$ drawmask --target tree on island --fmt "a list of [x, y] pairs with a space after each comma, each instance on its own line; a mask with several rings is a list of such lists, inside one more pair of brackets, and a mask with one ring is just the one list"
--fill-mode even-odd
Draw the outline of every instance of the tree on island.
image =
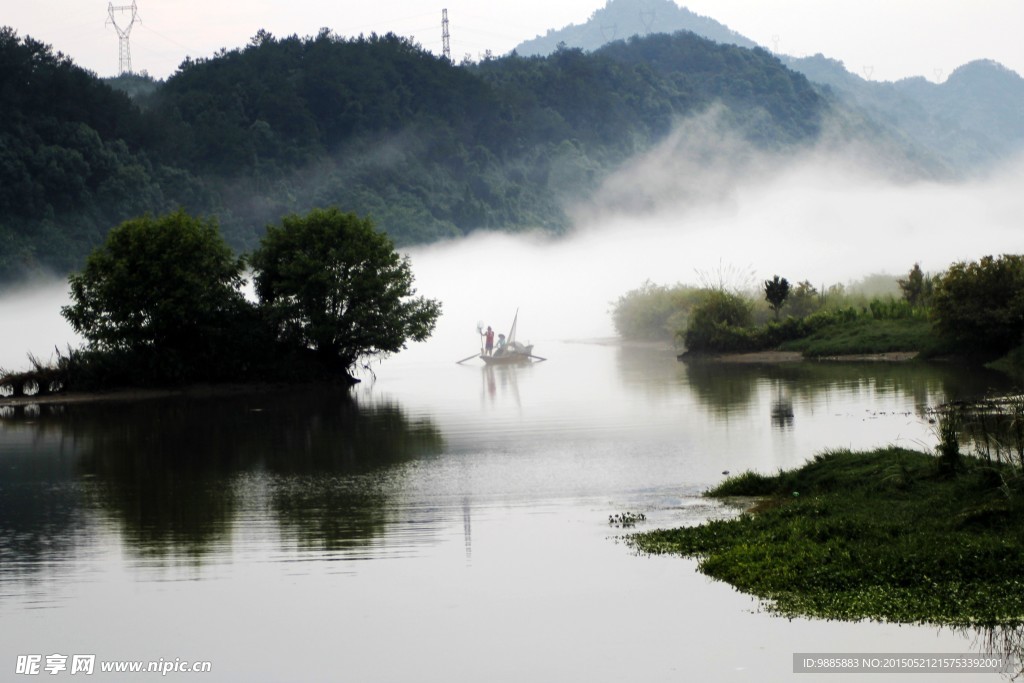
[[196, 218], [180, 211], [157, 218], [147, 216], [127, 221], [110, 231], [103, 245], [91, 253], [82, 272], [69, 276], [71, 303], [60, 310], [75, 331], [86, 339], [93, 359], [106, 358], [105, 366], [118, 365], [124, 382], [135, 376], [140, 383], [195, 379], [209, 374], [224, 361], [231, 336], [238, 332], [234, 324], [243, 318], [249, 305], [241, 294], [243, 260], [235, 257], [222, 238], [215, 221]]
[[407, 340], [422, 341], [431, 334], [440, 311], [439, 302], [414, 296], [409, 260], [398, 255], [386, 235], [376, 232], [371, 221], [332, 209], [284, 219], [281, 227], [270, 226], [260, 247], [251, 257], [259, 302], [250, 302], [242, 295], [244, 259], [235, 257], [219, 233], [216, 221], [197, 219], [181, 211], [157, 218], [145, 217], [127, 221], [111, 231], [105, 243], [90, 255], [83, 271], [69, 277], [72, 303], [60, 311], [88, 344], [74, 357], [78, 383], [98, 386], [216, 381], [306, 379], [345, 376], [360, 359], [392, 353], [404, 348]]
[[780, 311], [790, 293], [790, 285], [787, 279], [779, 276], [775, 275], [772, 280], [766, 280], [764, 284], [765, 298], [773, 312], [776, 320], [778, 320]]
[[259, 247], [250, 258], [259, 305], [281, 341], [291, 348], [311, 349], [324, 366], [348, 370], [360, 360], [387, 355], [405, 348], [407, 341], [424, 341], [432, 332], [441, 309], [440, 302], [416, 296], [409, 258], [398, 256], [389, 237], [375, 230], [372, 221], [333, 208], [312, 210], [306, 217], [292, 216], [284, 218], [280, 227], [270, 225]]

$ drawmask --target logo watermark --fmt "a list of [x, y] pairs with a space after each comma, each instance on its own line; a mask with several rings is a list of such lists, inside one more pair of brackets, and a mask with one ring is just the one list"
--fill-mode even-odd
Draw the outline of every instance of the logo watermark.
[[123, 660], [97, 660], [96, 654], [77, 654], [67, 655], [55, 653], [50, 655], [34, 654], [17, 655], [14, 674], [27, 676], [42, 675], [91, 675], [98, 671], [105, 673], [158, 673], [165, 676], [171, 673], [208, 673], [212, 671], [212, 661], [182, 661], [181, 658], [143, 661]]

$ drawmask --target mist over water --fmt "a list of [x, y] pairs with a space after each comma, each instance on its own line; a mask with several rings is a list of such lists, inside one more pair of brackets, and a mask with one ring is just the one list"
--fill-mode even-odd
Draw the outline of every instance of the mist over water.
[[[905, 274], [917, 262], [927, 272], [939, 272], [955, 261], [974, 260], [984, 255], [1024, 252], [1021, 218], [1024, 214], [1024, 157], [991, 171], [987, 177], [962, 182], [908, 181], [903, 170], [890, 164], [884, 152], [860, 144], [828, 142], [788, 155], [757, 152], [709, 116], [684, 123], [673, 136], [608, 179], [592, 200], [572, 207], [575, 229], [565, 236], [479, 232], [466, 238], [409, 249], [419, 294], [443, 301], [444, 312], [429, 346], [474, 351], [478, 321], [505, 332], [519, 308], [521, 341], [600, 338], [614, 335], [609, 310], [618, 297], [649, 280], [657, 284], [719, 282], [732, 286], [753, 286], [775, 274], [821, 287], [852, 282], [874, 273]], [[68, 302], [66, 280], [32, 282], [0, 292], [0, 368], [26, 369], [28, 351], [43, 360], [79, 341], [58, 311]]]
[[[917, 262], [927, 272], [939, 272], [955, 261], [975, 260], [985, 255], [1024, 251], [1024, 193], [1024, 158], [998, 169], [983, 179], [959, 182], [904, 181], [857, 150], [809, 150], [792, 158], [743, 152], [725, 158], [673, 141], [630, 165], [607, 182], [591, 204], [575, 207], [577, 228], [564, 238], [486, 233], [410, 251], [420, 293], [446, 303], [438, 334], [451, 322], [469, 334], [478, 318], [497, 315], [503, 330], [519, 306], [535, 338], [579, 339], [614, 335], [608, 310], [618, 297], [648, 280], [658, 284], [719, 282], [738, 287], [755, 285], [777, 273], [793, 282], [808, 280], [817, 287], [846, 284], [878, 272], [902, 277]], [[714, 139], [718, 152], [740, 149], [734, 141]]]

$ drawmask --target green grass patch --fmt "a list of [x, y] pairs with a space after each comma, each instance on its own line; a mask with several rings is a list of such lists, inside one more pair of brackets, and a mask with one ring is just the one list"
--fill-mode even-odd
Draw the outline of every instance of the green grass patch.
[[781, 345], [782, 350], [800, 351], [806, 356], [812, 357], [857, 354], [871, 354], [904, 351], [927, 351], [935, 345], [935, 337], [931, 323], [927, 320], [915, 318], [893, 319], [861, 319], [829, 325], [803, 338], [786, 342]]
[[942, 474], [933, 455], [895, 447], [868, 452], [837, 451], [820, 455], [800, 469], [769, 476], [748, 473], [729, 479], [707, 495], [719, 497], [749, 495], [765, 497], [755, 510], [732, 520], [715, 521], [696, 527], [646, 532], [630, 537], [637, 548], [647, 553], [672, 553], [699, 558], [700, 571], [765, 600], [771, 610], [785, 616], [808, 616], [832, 619], [989, 626], [1024, 624], [1024, 506], [1020, 502], [1017, 472], [971, 459], [963, 470], [952, 476]]

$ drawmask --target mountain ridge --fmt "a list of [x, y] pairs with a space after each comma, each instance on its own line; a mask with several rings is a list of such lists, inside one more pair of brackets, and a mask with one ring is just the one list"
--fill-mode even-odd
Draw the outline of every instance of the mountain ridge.
[[608, 0], [604, 8], [596, 10], [585, 23], [578, 25], [574, 24], [558, 29], [549, 29], [546, 35], [523, 41], [514, 48], [514, 52], [524, 56], [541, 56], [555, 51], [560, 45], [592, 51], [609, 42], [657, 33], [672, 33], [683, 30], [722, 44], [729, 44], [750, 49], [758, 46], [755, 42], [711, 18], [696, 14], [685, 7], [681, 7], [671, 0], [632, 0], [626, 3], [614, 0]]
[[[862, 111], [865, 116], [876, 119], [896, 136], [922, 148], [922, 152], [939, 160], [954, 174], [964, 176], [979, 172], [1024, 152], [1024, 79], [1014, 71], [992, 60], [976, 60], [960, 66], [942, 84], [933, 84], [921, 77], [912, 77], [892, 82], [869, 81], [847, 70], [843, 62], [819, 54], [809, 57], [777, 56], [783, 64], [836, 93], [843, 104]], [[669, 0], [608, 0], [605, 7], [594, 12], [587, 22], [549, 30], [546, 35], [521, 43], [515, 51], [533, 54], [553, 51], [559, 44], [593, 51], [629, 36], [609, 37], [607, 27], [621, 22], [628, 34], [670, 33], [686, 30], [716, 42], [756, 48], [756, 43], [709, 17], [701, 17]], [[653, 12], [659, 21], [641, 22], [640, 17], [646, 12]]]

